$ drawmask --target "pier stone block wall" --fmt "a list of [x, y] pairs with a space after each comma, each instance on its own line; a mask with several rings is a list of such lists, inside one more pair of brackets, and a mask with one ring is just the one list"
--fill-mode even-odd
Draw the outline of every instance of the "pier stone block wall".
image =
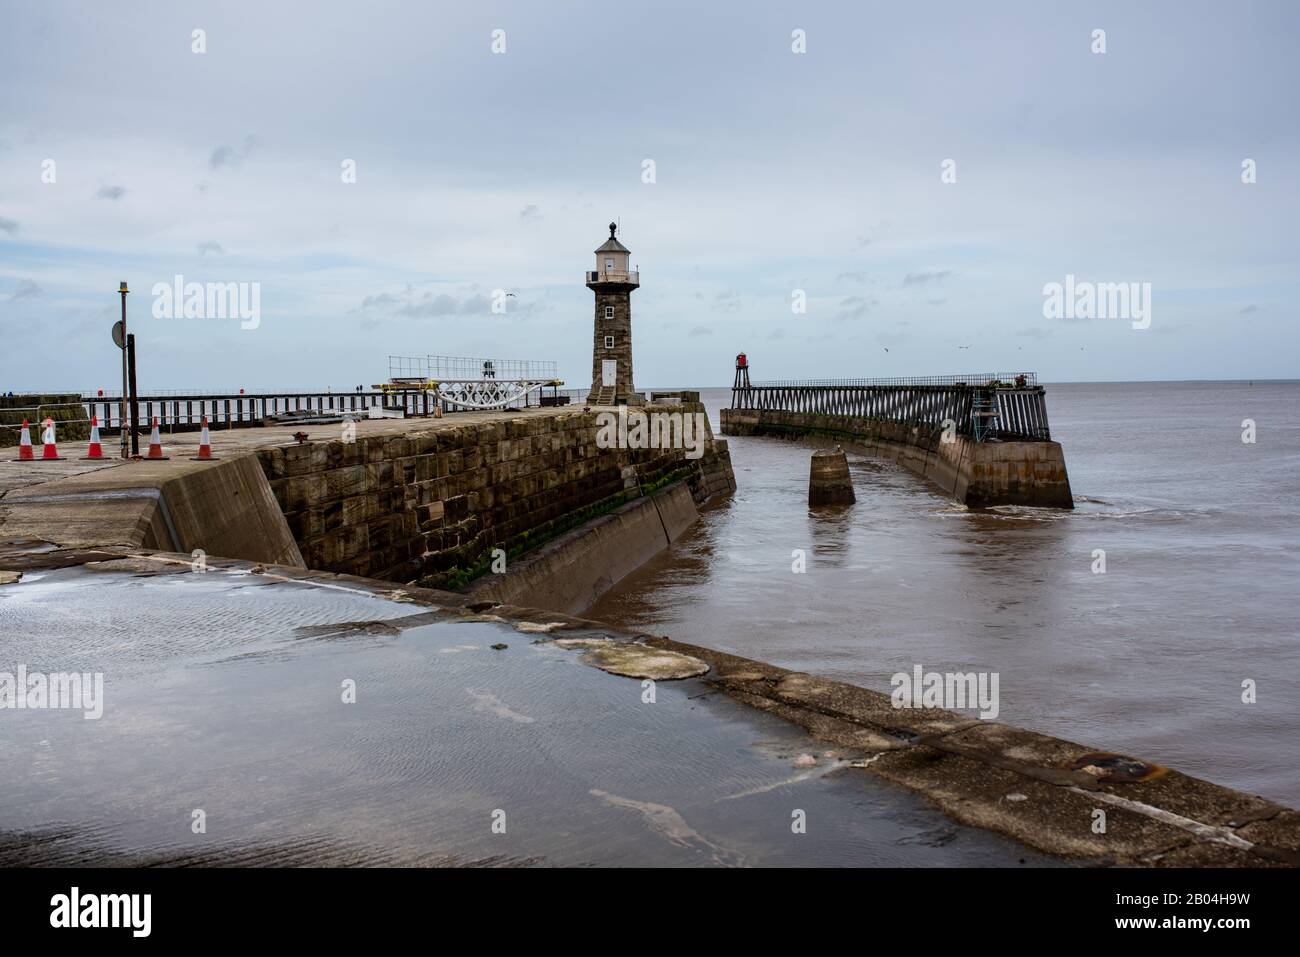
[[[402, 435], [357, 435], [353, 442], [334, 441], [260, 450], [257, 454], [308, 568], [446, 588], [460, 587], [489, 569], [492, 549], [502, 547], [513, 558], [593, 518], [682, 480], [699, 503], [735, 488], [727, 444], [707, 433], [704, 456], [691, 460], [683, 449], [620, 450], [598, 448], [596, 413], [576, 410], [458, 425], [446, 419], [423, 429], [417, 421]], [[703, 412], [703, 406], [693, 402], [664, 411]]]

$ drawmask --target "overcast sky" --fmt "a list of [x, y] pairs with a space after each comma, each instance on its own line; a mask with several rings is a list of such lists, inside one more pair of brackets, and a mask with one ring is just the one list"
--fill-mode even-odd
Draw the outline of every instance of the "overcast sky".
[[[637, 385], [729, 385], [735, 352], [748, 352], [756, 378], [899, 376], [1027, 369], [1056, 380], [1299, 377], [1300, 2], [1059, 3], [675, 2], [632, 3], [68, 2], [3, 3], [0, 87], [0, 390], [115, 387], [120, 363], [109, 336], [124, 278], [145, 390], [369, 386], [387, 377], [389, 353], [555, 359], [570, 386], [589, 386], [593, 295], [581, 283], [613, 218], [642, 275], [632, 306]], [[152, 317], [151, 286], [179, 274], [188, 281], [260, 283], [260, 322]], [[1073, 274], [1078, 281], [1151, 283], [1150, 328], [1119, 319], [1045, 319], [1043, 287]], [[503, 316], [490, 310], [493, 289], [512, 291]], [[792, 30], [806, 31], [806, 54], [792, 52]], [[193, 30], [205, 30], [206, 53], [193, 53]], [[1256, 183], [1242, 183], [1244, 160], [1255, 160]], [[807, 294], [807, 313], [791, 311], [796, 289]], [[505, 31], [505, 53], [492, 52], [493, 30]], [[955, 160], [956, 183], [941, 181], [946, 159]], [[356, 161], [356, 183], [342, 182], [347, 159]], [[44, 160], [54, 160], [55, 182], [42, 182]], [[1104, 29], [1106, 53], [1093, 53], [1096, 29]]]

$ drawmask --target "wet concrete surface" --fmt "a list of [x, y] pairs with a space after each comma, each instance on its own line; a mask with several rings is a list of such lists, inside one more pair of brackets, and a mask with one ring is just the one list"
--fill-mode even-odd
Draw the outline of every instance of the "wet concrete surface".
[[[799, 727], [736, 702], [698, 679], [657, 683], [652, 704], [641, 681], [612, 675], [584, 663], [582, 650], [560, 648], [546, 631], [494, 620], [474, 621], [337, 585], [275, 581], [243, 570], [154, 574], [149, 562], [24, 571], [21, 582], [0, 586], [0, 671], [104, 673], [104, 717], [89, 721], [77, 710], [0, 710], [0, 864], [279, 864], [744, 866], [749, 865], [1010, 866], [1058, 864], [1005, 837], [953, 823], [915, 794], [847, 764], [864, 755], [815, 741]], [[797, 810], [806, 818], [806, 834], [791, 829]], [[346, 681], [355, 682], [355, 703], [343, 702]], [[193, 832], [197, 809], [204, 811], [206, 832]]]

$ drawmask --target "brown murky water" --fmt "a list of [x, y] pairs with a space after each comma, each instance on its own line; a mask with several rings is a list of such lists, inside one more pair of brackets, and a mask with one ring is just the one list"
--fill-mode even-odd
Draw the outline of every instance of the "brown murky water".
[[[1078, 508], [1071, 512], [1009, 508], [977, 513], [953, 505], [916, 476], [890, 463], [859, 458], [850, 461], [858, 503], [847, 508], [810, 510], [805, 503], [810, 449], [777, 438], [731, 438], [738, 491], [669, 552], [606, 595], [588, 616], [887, 691], [891, 675], [920, 664], [928, 670], [999, 672], [1001, 720], [1104, 748], [1124, 751], [1300, 807], [1300, 635], [1296, 600], [1300, 571], [1300, 383], [1081, 384], [1047, 387], [1053, 437], [1062, 442]], [[710, 389], [704, 397], [714, 424], [730, 392]], [[794, 549], [807, 552], [807, 573], [791, 573]], [[1242, 419], [1256, 421], [1257, 442], [1242, 443]], [[1242, 703], [1245, 680], [1257, 682], [1258, 703]], [[1106, 551], [1106, 573], [1092, 573], [1097, 548]]]

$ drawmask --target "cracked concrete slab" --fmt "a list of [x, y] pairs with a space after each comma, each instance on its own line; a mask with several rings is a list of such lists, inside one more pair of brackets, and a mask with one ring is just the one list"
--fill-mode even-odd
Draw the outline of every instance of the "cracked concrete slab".
[[603, 671], [625, 677], [663, 681], [679, 680], [705, 674], [710, 668], [705, 662], [695, 657], [668, 650], [652, 648], [635, 642], [585, 638], [567, 639], [556, 639], [554, 644], [562, 648], [583, 650], [582, 660]]

